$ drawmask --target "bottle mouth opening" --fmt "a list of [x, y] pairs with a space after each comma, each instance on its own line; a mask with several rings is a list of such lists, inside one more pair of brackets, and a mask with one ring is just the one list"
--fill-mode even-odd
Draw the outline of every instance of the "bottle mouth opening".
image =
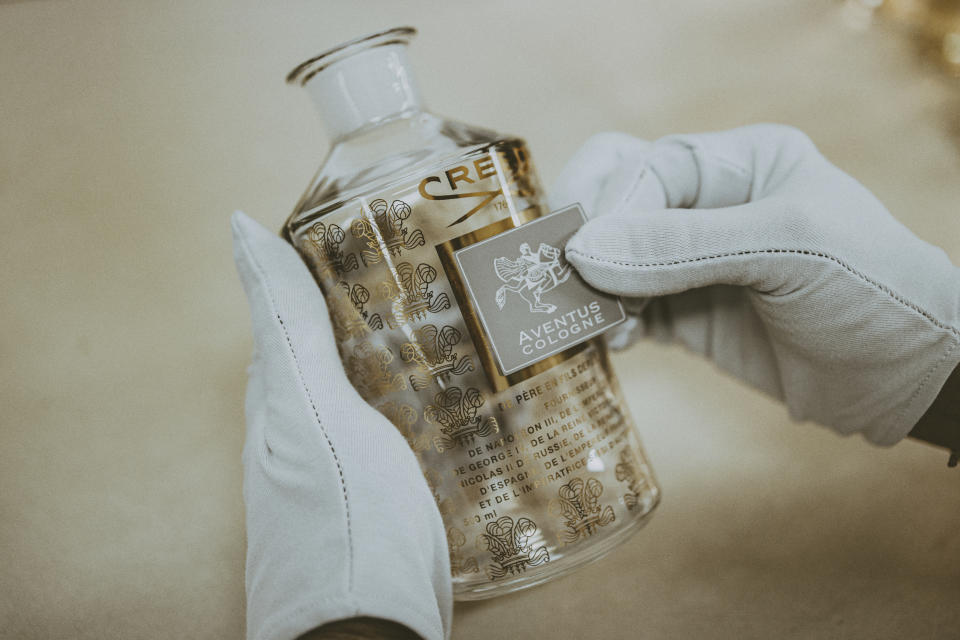
[[381, 46], [400, 44], [407, 45], [417, 33], [416, 29], [408, 26], [403, 26], [364, 36], [348, 41], [307, 60], [296, 67], [287, 75], [286, 80], [288, 84], [303, 86], [318, 73], [335, 63], [362, 51]]

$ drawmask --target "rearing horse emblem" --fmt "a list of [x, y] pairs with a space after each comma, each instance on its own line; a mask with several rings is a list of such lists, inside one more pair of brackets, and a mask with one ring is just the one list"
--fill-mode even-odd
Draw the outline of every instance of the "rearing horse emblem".
[[572, 271], [571, 267], [564, 258], [561, 251], [545, 243], [541, 243], [537, 251], [532, 251], [528, 243], [524, 242], [519, 246], [520, 254], [519, 259], [513, 260], [506, 257], [499, 257], [494, 260], [495, 273], [505, 284], [496, 291], [495, 297], [498, 308], [502, 310], [506, 304], [506, 292], [515, 292], [528, 304], [530, 312], [553, 313], [557, 307], [553, 304], [541, 302], [541, 296], [557, 287], [568, 279]]

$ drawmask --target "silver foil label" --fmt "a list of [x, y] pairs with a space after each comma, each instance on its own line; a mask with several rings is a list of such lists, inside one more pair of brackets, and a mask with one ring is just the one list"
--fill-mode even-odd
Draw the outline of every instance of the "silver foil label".
[[510, 374], [592, 338], [625, 320], [625, 313], [618, 297], [590, 288], [564, 258], [564, 245], [587, 219], [579, 203], [575, 204], [459, 250], [454, 255], [467, 292], [503, 374]]

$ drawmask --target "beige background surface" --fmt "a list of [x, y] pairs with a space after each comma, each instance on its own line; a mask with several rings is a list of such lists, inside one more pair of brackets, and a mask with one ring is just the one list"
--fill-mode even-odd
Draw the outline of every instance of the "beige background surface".
[[[960, 87], [917, 63], [910, 41], [889, 29], [851, 30], [835, 2], [775, 0], [610, 2], [145, 2], [31, 2], [0, 5], [0, 638], [236, 638], [243, 634], [243, 507], [240, 488], [245, 368], [251, 347], [246, 305], [230, 259], [228, 214], [237, 207], [278, 229], [321, 159], [326, 143], [305, 93], [282, 84], [283, 74], [303, 59], [350, 37], [409, 22], [422, 30], [411, 50], [429, 103], [439, 112], [527, 137], [547, 184], [588, 134], [618, 128], [646, 138], [774, 120], [804, 128], [830, 158], [865, 183], [919, 236], [941, 245], [960, 264]], [[614, 360], [664, 489], [664, 501], [649, 527], [609, 557], [569, 577], [511, 597], [457, 607], [454, 638], [957, 638], [960, 634], [960, 471], [946, 469], [944, 453], [909, 441], [885, 451], [786, 418], [784, 409], [677, 348], [641, 344]]]

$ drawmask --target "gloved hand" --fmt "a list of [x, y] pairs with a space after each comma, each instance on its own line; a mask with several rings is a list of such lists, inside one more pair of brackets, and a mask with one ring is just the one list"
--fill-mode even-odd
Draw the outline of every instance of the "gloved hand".
[[[894, 219], [868, 190], [826, 160], [807, 137], [793, 128], [774, 125], [756, 125], [719, 133], [673, 136], [651, 143], [622, 134], [602, 134], [590, 139], [565, 168], [551, 196], [554, 206], [579, 202], [595, 217], [568, 242], [565, 256], [594, 287], [623, 296], [636, 317], [629, 334], [613, 341], [618, 347], [643, 334], [678, 341], [713, 360], [721, 368], [785, 402], [793, 419], [811, 419], [843, 433], [859, 432], [876, 444], [889, 445], [904, 437], [930, 405], [960, 358], [960, 272], [940, 249], [922, 241]], [[655, 298], [643, 309], [645, 297]]]
[[411, 449], [394, 425], [362, 400], [347, 379], [339, 358], [323, 296], [293, 247], [240, 212], [232, 218], [235, 259], [250, 305], [255, 346], [246, 398], [247, 438], [243, 454], [248, 546], [246, 576], [248, 638], [289, 640], [333, 620], [363, 616], [397, 621], [427, 639], [448, 638], [452, 613], [452, 592], [445, 534], [440, 514]]

